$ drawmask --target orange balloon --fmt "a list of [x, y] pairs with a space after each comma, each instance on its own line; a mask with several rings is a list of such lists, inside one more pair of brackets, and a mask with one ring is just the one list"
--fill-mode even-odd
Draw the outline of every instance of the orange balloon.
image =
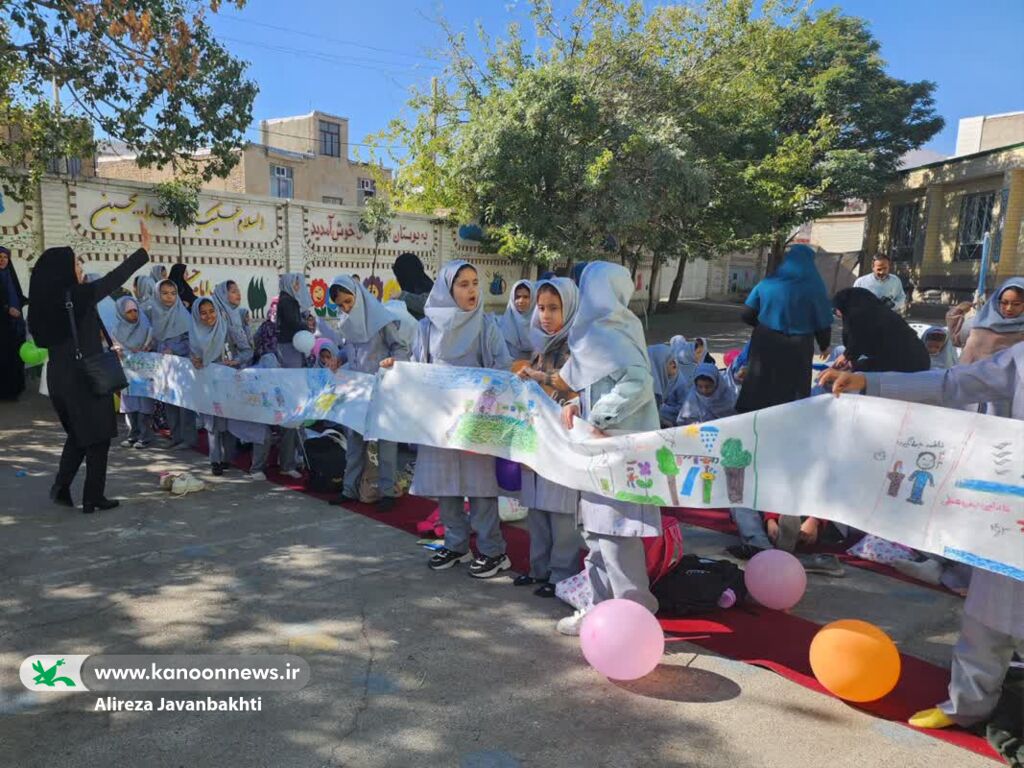
[[815, 635], [810, 646], [809, 661], [815, 677], [825, 688], [838, 697], [853, 702], [869, 702], [882, 698], [894, 689], [900, 677], [901, 659], [896, 646], [886, 633], [874, 625], [864, 621], [848, 619], [834, 622], [825, 626]]

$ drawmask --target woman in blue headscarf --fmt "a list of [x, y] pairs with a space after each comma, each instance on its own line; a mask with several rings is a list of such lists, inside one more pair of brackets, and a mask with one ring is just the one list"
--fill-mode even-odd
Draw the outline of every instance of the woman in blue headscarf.
[[773, 275], [761, 281], [749, 295], [743, 317], [744, 322], [755, 327], [751, 339], [746, 375], [736, 407], [737, 412], [742, 413], [794, 401], [809, 396], [811, 387], [813, 347], [815, 339], [823, 355], [830, 347], [832, 316], [832, 306], [824, 284], [816, 268], [813, 249], [805, 245], [794, 245], [786, 253], [783, 262]]

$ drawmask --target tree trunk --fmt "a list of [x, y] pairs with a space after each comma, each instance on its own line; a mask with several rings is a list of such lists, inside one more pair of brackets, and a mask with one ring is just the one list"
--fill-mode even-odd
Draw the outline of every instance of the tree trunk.
[[683, 282], [685, 270], [686, 260], [684, 257], [680, 257], [680, 261], [678, 269], [673, 281], [668, 299], [668, 308], [672, 311], [676, 306]]
[[659, 298], [656, 294], [656, 287], [660, 273], [663, 259], [655, 253], [652, 265], [652, 270], [648, 286], [648, 305], [650, 314], [655, 314], [660, 303]]
[[766, 276], [772, 274], [781, 263], [787, 241], [784, 238], [782, 234], [776, 234], [773, 239], [766, 270]]
[[755, 284], [765, 277], [764, 265], [765, 247], [760, 245], [755, 265], [755, 273], [756, 279]]
[[177, 229], [178, 260], [178, 263], [184, 263], [183, 255], [183, 251], [182, 232], [180, 225]]

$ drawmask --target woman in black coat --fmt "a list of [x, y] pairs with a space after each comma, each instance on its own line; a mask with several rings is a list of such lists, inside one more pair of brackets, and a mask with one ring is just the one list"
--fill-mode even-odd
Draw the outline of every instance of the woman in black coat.
[[850, 367], [856, 371], [889, 372], [913, 372], [930, 370], [931, 360], [927, 349], [918, 335], [899, 315], [866, 288], [847, 288], [836, 293], [832, 303], [842, 316], [844, 353], [835, 363], [836, 368]]
[[426, 273], [421, 260], [415, 254], [407, 252], [399, 255], [394, 264], [392, 269], [401, 289], [400, 293], [393, 298], [403, 301], [412, 316], [418, 320], [425, 318], [424, 310], [426, 299], [433, 287], [433, 282]]
[[86, 478], [83, 493], [83, 513], [114, 508], [119, 502], [109, 500], [104, 496], [109, 443], [117, 434], [113, 397], [94, 395], [77, 361], [66, 302], [69, 297], [73, 307], [81, 354], [87, 356], [103, 352], [101, 322], [96, 305], [129, 279], [131, 275], [148, 262], [149, 232], [142, 226], [142, 247], [109, 273], [93, 282], [83, 283], [83, 269], [71, 247], [50, 248], [43, 252], [31, 275], [29, 328], [37, 345], [49, 349], [47, 384], [52, 405], [67, 435], [50, 497], [57, 504], [73, 507], [70, 486], [83, 460], [86, 464]]
[[6, 247], [0, 246], [0, 400], [16, 400], [25, 387], [24, 372], [24, 364], [20, 356], [20, 348], [26, 338], [26, 326], [23, 317], [24, 306], [27, 302], [10, 258], [10, 252]]

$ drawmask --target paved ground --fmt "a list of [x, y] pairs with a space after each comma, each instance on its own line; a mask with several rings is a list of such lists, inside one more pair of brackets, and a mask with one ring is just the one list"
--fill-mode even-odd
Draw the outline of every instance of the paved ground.
[[[662, 665], [647, 681], [631, 686], [610, 684], [586, 665], [575, 640], [554, 633], [554, 621], [568, 611], [555, 601], [536, 598], [502, 579], [480, 584], [457, 570], [434, 575], [410, 535], [267, 483], [247, 483], [235, 472], [217, 480], [214, 490], [174, 500], [155, 487], [159, 471], [189, 468], [210, 479], [198, 454], [113, 449], [109, 490], [123, 501], [119, 509], [89, 517], [48, 504], [46, 496], [62, 437], [44, 400], [36, 397], [16, 406], [0, 405], [0, 766], [67, 766], [456, 766], [460, 768], [688, 766], [791, 768], [802, 766], [991, 766], [992, 762], [858, 711], [759, 668], [724, 659], [685, 643], [672, 643]], [[21, 660], [30, 653], [269, 653], [290, 651], [308, 658], [313, 680], [301, 693], [267, 694], [261, 714], [102, 713], [83, 710], [95, 701], [87, 694], [33, 694], [22, 689], [16, 677]], [[858, 616], [885, 627], [906, 652], [947, 665], [960, 604], [956, 598], [852, 569], [844, 580], [814, 577], [798, 613], [818, 621]], [[729, 537], [688, 527], [687, 550], [720, 554]], [[683, 323], [690, 335], [735, 333], [717, 320], [705, 332]]]

